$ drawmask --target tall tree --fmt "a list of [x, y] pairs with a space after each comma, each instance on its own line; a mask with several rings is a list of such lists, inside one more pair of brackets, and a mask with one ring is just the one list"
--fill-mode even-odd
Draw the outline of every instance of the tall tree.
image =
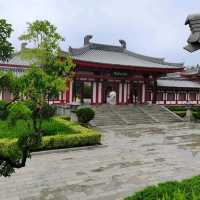
[[[12, 125], [15, 125], [17, 120], [22, 120], [26, 121], [27, 127], [31, 127], [32, 133], [27, 135], [23, 135], [17, 142], [17, 150], [7, 153], [0, 152], [0, 175], [7, 176], [11, 175], [14, 171], [15, 168], [20, 168], [25, 166], [27, 158], [30, 156], [30, 149], [36, 145], [40, 145], [41, 138], [43, 133], [41, 128], [44, 119], [47, 119], [53, 116], [54, 112], [53, 108], [47, 104], [47, 99], [58, 97], [59, 93], [65, 90], [66, 83], [66, 79], [72, 76], [74, 65], [70, 57], [70, 56], [60, 58], [60, 53], [59, 42], [63, 41], [63, 37], [58, 33], [56, 27], [47, 21], [39, 21], [37, 20], [32, 23], [28, 23], [27, 31], [19, 39], [33, 45], [32, 49], [25, 48], [22, 52], [22, 57], [32, 60], [31, 68], [23, 75], [19, 77], [9, 76], [8, 80], [11, 90], [17, 93], [18, 98], [17, 102], [13, 102], [9, 107], [7, 120], [9, 120]], [[0, 77], [0, 87], [1, 85], [1, 75]]]
[[0, 60], [5, 61], [9, 59], [11, 57], [14, 50], [13, 46], [12, 45], [8, 40], [10, 37], [13, 30], [11, 24], [7, 23], [8, 22], [4, 19], [0, 19]]

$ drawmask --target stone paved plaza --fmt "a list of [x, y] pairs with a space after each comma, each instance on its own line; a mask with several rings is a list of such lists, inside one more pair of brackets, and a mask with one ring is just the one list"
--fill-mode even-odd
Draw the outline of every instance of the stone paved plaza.
[[73, 151], [46, 154], [38, 155], [34, 155], [25, 168], [18, 170], [16, 174], [9, 178], [0, 178], [0, 200], [96, 200], [118, 200], [148, 185], [168, 180], [180, 179], [189, 177], [200, 174], [200, 124], [188, 123], [173, 123], [169, 124], [154, 124], [144, 125], [124, 126], [102, 127], [103, 141], [104, 146], [100, 148], [95, 148]]

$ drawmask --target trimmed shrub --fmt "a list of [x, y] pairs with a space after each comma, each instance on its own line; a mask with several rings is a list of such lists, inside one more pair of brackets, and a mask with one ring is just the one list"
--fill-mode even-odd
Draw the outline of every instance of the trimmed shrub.
[[182, 106], [173, 106], [169, 107], [169, 110], [177, 112], [175, 111], [186, 111], [187, 110], [186, 107]]
[[90, 108], [79, 108], [76, 112], [77, 117], [79, 122], [83, 124], [88, 124], [89, 122], [90, 121], [94, 118], [95, 114], [94, 110]]
[[123, 200], [199, 200], [200, 198], [200, 176], [197, 176], [190, 179], [187, 179], [180, 182], [176, 181], [167, 182], [165, 183], [161, 183], [156, 186], [150, 186], [145, 188], [144, 190], [137, 192], [132, 196], [126, 198]]
[[52, 149], [69, 148], [74, 147], [89, 146], [93, 145], [100, 144], [101, 136], [100, 134], [93, 134], [89, 133], [87, 134], [83, 134], [67, 135], [63, 135], [47, 136], [42, 138], [42, 145], [38, 148], [34, 150], [47, 150]]
[[[97, 133], [85, 133], [83, 134], [78, 134], [66, 135], [62, 135], [46, 136], [42, 137], [41, 145], [39, 146], [34, 146], [36, 147], [31, 150], [33, 151], [48, 150], [55, 149], [66, 148], [75, 147], [88, 146], [100, 144], [101, 140], [101, 135]], [[11, 139], [13, 140], [7, 139], [0, 139], [0, 149], [8, 149], [14, 146], [16, 146], [17, 140], [18, 139]]]

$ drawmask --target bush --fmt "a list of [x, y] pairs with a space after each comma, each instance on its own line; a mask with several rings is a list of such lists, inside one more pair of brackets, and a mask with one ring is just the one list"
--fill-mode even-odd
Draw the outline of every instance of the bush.
[[150, 186], [139, 192], [137, 192], [132, 196], [126, 198], [123, 200], [199, 200], [200, 198], [200, 176], [197, 176], [190, 179], [187, 179], [180, 182], [176, 181], [163, 183], [159, 184], [156, 186]]
[[193, 117], [196, 119], [200, 119], [200, 112], [193, 112]]
[[32, 101], [28, 100], [23, 103], [29, 108], [29, 109], [33, 111], [32, 113], [32, 117], [37, 118], [49, 119], [50, 118], [54, 116], [56, 112], [56, 107], [54, 107], [50, 105], [47, 103], [44, 104], [41, 109], [39, 113], [38, 110], [36, 106]]
[[[64, 148], [77, 147], [85, 146], [89, 146], [93, 145], [100, 144], [101, 139], [101, 135], [97, 133], [85, 133], [83, 134], [78, 134], [66, 135], [62, 135], [46, 136], [42, 137], [41, 145], [39, 146], [34, 146], [36, 147], [31, 150], [34, 151], [47, 150]], [[17, 145], [17, 139], [0, 139], [0, 149], [8, 149]]]
[[174, 112], [179, 116], [182, 117], [182, 118], [186, 116], [186, 111], [178, 111]]
[[94, 118], [95, 114], [94, 110], [90, 108], [81, 108], [77, 110], [76, 113], [77, 117], [79, 122], [83, 124], [88, 124], [88, 122], [92, 120]]
[[187, 110], [186, 107], [182, 106], [173, 106], [169, 107], [169, 110], [177, 112], [175, 111], [186, 111]]
[[67, 148], [74, 147], [89, 146], [93, 145], [100, 144], [101, 136], [100, 134], [96, 134], [86, 133], [88, 134], [83, 134], [67, 135], [63, 135], [47, 136], [42, 138], [42, 145], [38, 148], [35, 150], [43, 150], [54, 149]]
[[19, 103], [15, 103], [10, 106], [8, 119], [11, 124], [15, 125], [17, 120], [30, 120], [31, 118], [32, 112], [24, 103], [18, 102]]
[[6, 119], [8, 115], [7, 102], [3, 100], [0, 100], [0, 118], [1, 120], [5, 120]]

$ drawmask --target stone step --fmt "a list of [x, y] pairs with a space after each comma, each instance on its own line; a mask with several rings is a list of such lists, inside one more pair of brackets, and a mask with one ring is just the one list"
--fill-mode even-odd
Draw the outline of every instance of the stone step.
[[101, 105], [103, 106], [93, 107], [96, 113], [95, 118], [91, 123], [97, 125], [95, 126], [100, 126], [129, 124], [142, 124], [160, 122], [180, 122], [181, 120], [180, 118], [173, 114], [165, 108], [161, 106], [157, 105], [145, 105], [141, 106], [135, 105], [124, 105], [120, 106], [112, 105]]

